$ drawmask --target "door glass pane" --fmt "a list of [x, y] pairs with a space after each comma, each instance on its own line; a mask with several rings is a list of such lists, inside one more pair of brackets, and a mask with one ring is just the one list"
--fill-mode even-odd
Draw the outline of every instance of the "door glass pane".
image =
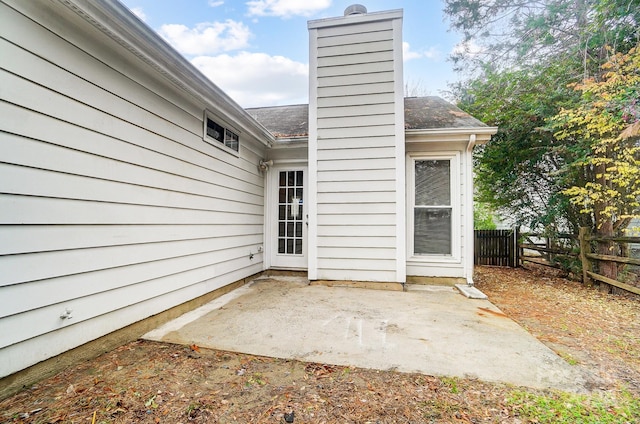
[[278, 178], [279, 183], [278, 192], [278, 227], [279, 231], [278, 236], [279, 240], [278, 249], [278, 254], [297, 255], [303, 255], [303, 229], [302, 225], [303, 207], [303, 196], [304, 192], [303, 181], [303, 171], [280, 171]]
[[423, 254], [429, 254], [452, 255], [452, 221], [451, 208], [415, 208], [414, 217], [414, 253], [418, 255]]

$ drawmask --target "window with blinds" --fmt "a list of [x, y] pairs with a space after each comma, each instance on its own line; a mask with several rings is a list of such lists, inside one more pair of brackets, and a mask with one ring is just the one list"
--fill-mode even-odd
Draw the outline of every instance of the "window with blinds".
[[414, 162], [414, 202], [413, 209], [414, 216], [413, 255], [452, 255], [452, 232], [453, 212], [451, 179], [451, 159], [421, 159]]

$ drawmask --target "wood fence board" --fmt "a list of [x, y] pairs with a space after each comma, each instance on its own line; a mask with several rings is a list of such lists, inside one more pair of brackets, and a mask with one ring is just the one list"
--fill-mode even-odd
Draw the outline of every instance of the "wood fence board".
[[640, 265], [640, 259], [624, 257], [615, 256], [590, 253], [585, 254], [589, 259], [593, 259], [605, 261], [609, 261], [618, 263], [622, 263], [634, 265]]
[[519, 260], [518, 256], [519, 250], [517, 247], [517, 231], [513, 230], [474, 230], [474, 264], [479, 265], [486, 265], [512, 267], [517, 267]]
[[595, 273], [590, 271], [586, 272], [592, 279], [614, 286], [636, 294], [640, 295], [640, 288], [623, 283], [601, 275]]

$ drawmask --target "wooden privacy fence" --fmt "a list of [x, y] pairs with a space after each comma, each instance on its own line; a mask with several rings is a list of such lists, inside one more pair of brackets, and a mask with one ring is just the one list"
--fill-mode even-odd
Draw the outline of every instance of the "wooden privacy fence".
[[516, 228], [509, 230], [474, 230], [474, 264], [479, 265], [485, 265], [519, 267], [519, 253], [518, 244], [519, 232]]

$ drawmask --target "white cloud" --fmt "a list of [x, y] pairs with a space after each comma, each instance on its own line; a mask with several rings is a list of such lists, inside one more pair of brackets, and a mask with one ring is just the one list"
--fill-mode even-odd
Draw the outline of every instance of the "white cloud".
[[252, 0], [245, 3], [248, 7], [248, 12], [250, 16], [275, 16], [287, 18], [293, 16], [309, 16], [316, 12], [329, 8], [331, 5], [331, 0]]
[[210, 7], [218, 7], [224, 4], [224, 1], [220, 0], [209, 0], [208, 3]]
[[424, 58], [436, 60], [441, 57], [441, 53], [436, 47], [432, 47], [427, 50], [423, 51], [412, 51], [408, 42], [403, 42], [403, 60], [406, 61], [414, 59]]
[[131, 12], [134, 14], [143, 21], [145, 22], [147, 21], [147, 17], [145, 13], [142, 8], [143, 7], [135, 7], [131, 9]]
[[158, 32], [164, 38], [174, 47], [183, 54], [190, 55], [198, 55], [213, 54], [225, 51], [237, 50], [248, 46], [248, 41], [252, 34], [248, 27], [242, 23], [234, 21], [229, 19], [224, 22], [202, 23], [197, 24], [194, 28], [190, 28], [184, 25], [178, 24], [166, 24], [161, 26]]
[[473, 39], [469, 41], [464, 41], [459, 43], [455, 45], [452, 51], [452, 54], [456, 55], [471, 56], [475, 56], [480, 54], [484, 51], [483, 47], [475, 43]]
[[243, 107], [270, 106], [303, 103], [308, 102], [308, 65], [280, 56], [272, 56], [262, 53], [242, 52], [233, 56], [225, 54], [216, 56], [200, 56], [193, 59], [192, 63], [210, 79]]

